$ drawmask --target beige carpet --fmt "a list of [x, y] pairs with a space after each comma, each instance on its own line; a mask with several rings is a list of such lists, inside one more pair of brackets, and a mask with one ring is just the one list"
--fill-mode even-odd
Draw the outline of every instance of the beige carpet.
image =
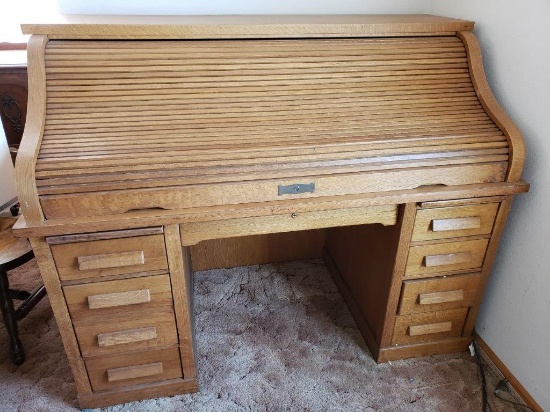
[[[195, 306], [200, 393], [132, 403], [104, 409], [108, 411], [435, 411], [481, 411], [481, 389], [475, 360], [466, 353], [419, 358], [378, 365], [372, 359], [347, 309], [321, 261], [308, 261], [196, 272], [195, 277]], [[27, 361], [17, 368], [9, 360], [7, 339], [3, 324], [0, 328], [0, 411], [66, 411], [77, 410], [74, 385], [48, 301], [44, 299], [20, 324], [20, 335], [26, 349]], [[36, 262], [32, 261], [10, 273], [11, 285], [31, 287], [40, 282]], [[523, 410], [506, 404], [490, 396], [491, 411]], [[494, 374], [488, 373], [489, 387], [493, 388], [497, 380]]]

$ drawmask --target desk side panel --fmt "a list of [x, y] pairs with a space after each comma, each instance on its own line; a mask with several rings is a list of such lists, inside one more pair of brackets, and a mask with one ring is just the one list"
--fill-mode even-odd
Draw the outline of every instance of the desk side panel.
[[18, 188], [18, 197], [22, 211], [28, 223], [35, 223], [45, 220], [42, 211], [39, 201], [35, 177], [35, 167], [43, 136], [46, 113], [46, 84], [45, 61], [45, 49], [48, 39], [43, 35], [35, 35], [30, 38], [28, 45], [28, 80], [29, 90], [27, 108], [27, 119], [21, 144], [18, 151], [16, 163], [16, 180]]
[[504, 111], [497, 101], [492, 93], [485, 74], [480, 46], [476, 37], [472, 31], [466, 32], [458, 32], [458, 37], [464, 42], [467, 53], [470, 73], [474, 87], [479, 100], [487, 113], [508, 139], [509, 147], [510, 164], [507, 172], [506, 181], [511, 182], [516, 182], [520, 180], [525, 158], [525, 146], [522, 134], [516, 126]]

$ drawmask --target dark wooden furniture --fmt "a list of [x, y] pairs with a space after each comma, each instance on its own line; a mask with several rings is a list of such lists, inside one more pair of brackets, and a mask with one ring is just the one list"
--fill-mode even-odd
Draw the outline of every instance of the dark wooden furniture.
[[[26, 120], [28, 88], [26, 62], [26, 50], [6, 50], [0, 47], [0, 117], [5, 133], [12, 158], [15, 162], [15, 153], [21, 141]], [[25, 44], [15, 48], [21, 49]]]
[[[12, 231], [12, 227], [16, 220], [15, 218], [0, 218], [0, 302], [4, 323], [9, 336], [10, 344], [11, 357], [14, 364], [19, 365], [24, 362], [25, 356], [23, 346], [18, 336], [18, 330], [17, 321], [23, 319], [38, 302], [47, 294], [43, 284], [31, 293], [25, 291], [10, 289], [9, 287], [8, 272], [13, 269], [31, 260], [34, 256], [32, 249], [27, 239], [19, 239], [14, 237]], [[23, 300], [20, 306], [15, 311], [12, 299]]]

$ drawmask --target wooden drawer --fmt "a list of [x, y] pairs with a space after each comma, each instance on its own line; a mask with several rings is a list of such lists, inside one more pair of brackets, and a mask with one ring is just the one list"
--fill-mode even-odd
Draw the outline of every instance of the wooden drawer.
[[468, 236], [486, 235], [491, 233], [496, 214], [498, 207], [498, 203], [490, 203], [486, 204], [481, 204], [451, 207], [423, 209], [417, 211], [416, 216], [415, 224], [412, 237], [412, 241], [418, 241]]
[[86, 360], [85, 362], [92, 388], [95, 391], [135, 385], [172, 379], [182, 377], [182, 372], [178, 347], [161, 350], [155, 350], [123, 355], [104, 357]]
[[380, 223], [384, 225], [395, 225], [397, 221], [398, 205], [381, 205], [356, 208], [314, 211], [293, 211], [285, 214], [265, 216], [228, 219], [221, 221], [191, 222], [181, 225], [182, 241], [183, 246], [194, 245], [201, 241], [205, 240], [274, 233], [278, 233], [332, 227]]
[[172, 295], [169, 275], [159, 275], [84, 284], [65, 286], [63, 290], [70, 314], [74, 323], [88, 319], [105, 319], [114, 314], [121, 313], [127, 313], [131, 311], [151, 311], [163, 307], [172, 307]]
[[461, 308], [443, 311], [420, 313], [411, 315], [399, 316], [396, 319], [392, 341], [392, 345], [399, 344], [409, 344], [422, 342], [442, 340], [443, 339], [461, 336], [468, 308]]
[[106, 318], [102, 317], [93, 322], [79, 322], [74, 325], [76, 335], [83, 357], [105, 355], [170, 345], [178, 343], [174, 312], [171, 308], [162, 308], [156, 310], [139, 312], [133, 311]]
[[116, 239], [97, 240], [51, 245], [52, 254], [61, 280], [76, 280], [118, 274], [145, 272], [157, 270], [166, 270], [168, 267], [163, 234], [157, 235], [141, 236]]
[[402, 315], [414, 313], [444, 310], [463, 307], [467, 307], [472, 305], [475, 297], [480, 277], [479, 273], [474, 274], [456, 275], [452, 276], [404, 281], [401, 296], [398, 313]]
[[476, 239], [474, 240], [464, 240], [456, 242], [450, 242], [413, 246], [410, 248], [405, 271], [405, 277], [426, 277], [449, 273], [475, 269], [479, 269], [482, 265], [488, 243], [488, 239]]

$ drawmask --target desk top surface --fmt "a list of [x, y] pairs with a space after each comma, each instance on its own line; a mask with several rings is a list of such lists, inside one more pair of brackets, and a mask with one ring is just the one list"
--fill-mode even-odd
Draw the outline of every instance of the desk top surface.
[[381, 36], [436, 35], [453, 34], [458, 31], [473, 30], [474, 22], [429, 15], [230, 15], [208, 16], [156, 16], [70, 15], [35, 23], [22, 25], [23, 34], [40, 34], [47, 35], [51, 38], [102, 38], [163, 39], [174, 38], [179, 39], [210, 38], [297, 37], [362, 37]]

